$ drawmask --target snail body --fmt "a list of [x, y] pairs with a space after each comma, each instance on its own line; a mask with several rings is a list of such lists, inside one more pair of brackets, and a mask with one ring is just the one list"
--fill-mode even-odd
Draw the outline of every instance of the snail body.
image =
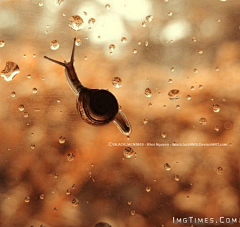
[[45, 56], [43, 57], [45, 58], [64, 67], [65, 67], [65, 72], [67, 81], [71, 89], [77, 97], [76, 106], [78, 112], [83, 120], [90, 125], [99, 126], [105, 125], [111, 122], [113, 122], [124, 135], [129, 135], [131, 132], [131, 127], [130, 123], [125, 115], [119, 107], [118, 102], [116, 98], [112, 93], [107, 90], [101, 89], [91, 89], [83, 86], [78, 77], [74, 67], [74, 61], [75, 45], [76, 37], [74, 41], [71, 58], [70, 62], [65, 62], [67, 61], [62, 62], [55, 60]]

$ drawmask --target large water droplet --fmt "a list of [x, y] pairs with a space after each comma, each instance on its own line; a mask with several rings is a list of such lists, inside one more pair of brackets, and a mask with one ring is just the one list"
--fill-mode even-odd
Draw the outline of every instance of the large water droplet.
[[12, 81], [12, 80], [16, 75], [20, 73], [20, 69], [18, 65], [16, 63], [10, 61], [6, 62], [5, 70], [4, 68], [1, 72], [1, 78], [2, 76], [5, 80], [6, 81]]
[[170, 100], [175, 101], [179, 100], [180, 98], [180, 91], [176, 89], [173, 89], [169, 91], [168, 95]]
[[126, 147], [123, 152], [123, 153], [126, 158], [130, 158], [133, 157], [134, 153], [135, 153], [133, 149], [130, 147]]
[[78, 15], [73, 15], [75, 16], [71, 16], [68, 20], [69, 21], [68, 23], [71, 28], [76, 31], [83, 29], [84, 25], [84, 22], [82, 18]]

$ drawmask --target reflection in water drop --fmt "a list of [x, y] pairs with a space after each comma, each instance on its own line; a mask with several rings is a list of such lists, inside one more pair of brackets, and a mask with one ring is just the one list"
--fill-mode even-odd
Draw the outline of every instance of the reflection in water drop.
[[67, 160], [69, 161], [73, 161], [75, 157], [75, 154], [74, 154], [70, 152], [70, 153], [67, 154]]
[[25, 197], [24, 201], [25, 203], [29, 203], [30, 201], [30, 197], [28, 196], [26, 197]]
[[191, 96], [189, 95], [187, 95], [186, 98], [187, 100], [191, 100]]
[[59, 42], [56, 40], [52, 40], [50, 43], [50, 48], [53, 50], [57, 50], [60, 46]]
[[145, 96], [149, 98], [152, 97], [152, 92], [150, 88], [146, 88], [145, 91]]
[[37, 91], [37, 88], [33, 88], [32, 91], [34, 94], [37, 93], [38, 89]]
[[200, 118], [199, 120], [199, 124], [204, 125], [208, 124], [207, 123], [207, 122], [206, 118]]
[[79, 29], [83, 29], [84, 25], [84, 22], [82, 18], [78, 15], [73, 15], [75, 16], [71, 16], [68, 20], [69, 21], [68, 23], [71, 28], [76, 31], [81, 30]]
[[147, 187], [146, 188], [146, 192], [150, 192], [151, 191], [151, 187], [149, 186]]
[[171, 166], [167, 163], [166, 164], [165, 162], [164, 167], [166, 171], [170, 171], [171, 170]]
[[11, 94], [11, 98], [12, 96], [14, 98], [16, 95], [15, 91], [14, 93], [13, 91]]
[[216, 105], [213, 105], [213, 112], [217, 113], [220, 112], [220, 106], [218, 104], [214, 104]]
[[5, 70], [4, 68], [1, 72], [1, 76], [6, 80], [4, 81], [12, 81], [12, 80], [16, 75], [20, 73], [20, 69], [18, 65], [16, 63], [8, 61], [9, 62], [6, 62]]
[[222, 167], [218, 167], [216, 171], [218, 175], [222, 175], [223, 171], [223, 168]]
[[120, 77], [115, 77], [112, 79], [112, 83], [114, 87], [119, 88], [122, 86], [122, 81]]
[[0, 40], [0, 48], [4, 47], [5, 45], [5, 41], [4, 40]]
[[130, 147], [126, 147], [123, 152], [123, 153], [126, 158], [130, 158], [133, 157], [134, 153], [135, 153], [133, 149]]
[[174, 90], [170, 90], [168, 94], [170, 100], [175, 101], [179, 100], [180, 98], [180, 94], [179, 93], [180, 91], [176, 89], [172, 89]]
[[24, 105], [20, 104], [22, 105], [19, 105], [18, 109], [20, 110], [18, 111], [24, 111]]
[[109, 50], [112, 51], [116, 50], [115, 49], [115, 45], [114, 44], [110, 44], [109, 46]]

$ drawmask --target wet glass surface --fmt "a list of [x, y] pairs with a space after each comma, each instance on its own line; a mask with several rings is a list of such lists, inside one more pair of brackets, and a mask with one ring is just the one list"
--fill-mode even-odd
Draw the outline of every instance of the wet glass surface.
[[[239, 0], [108, 0], [79, 1], [75, 0], [0, 0], [0, 85], [1, 93], [0, 123], [0, 226], [7, 227], [95, 227], [148, 227], [152, 226], [171, 227], [173, 217], [240, 217], [239, 196], [239, 144], [240, 122], [238, 115], [240, 99], [238, 95], [239, 89], [240, 54], [239, 49], [240, 27]], [[63, 67], [44, 59], [45, 55], [62, 62], [70, 60], [74, 37], [76, 37], [75, 68], [82, 85], [92, 89], [108, 89], [117, 99], [121, 109], [131, 123], [132, 131], [129, 136], [122, 134], [112, 121], [104, 126], [95, 127], [83, 121], [76, 107], [76, 96], [68, 85]]]

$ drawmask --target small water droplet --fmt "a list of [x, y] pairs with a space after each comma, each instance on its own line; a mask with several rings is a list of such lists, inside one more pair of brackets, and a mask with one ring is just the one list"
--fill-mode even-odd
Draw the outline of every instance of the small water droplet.
[[0, 48], [4, 47], [5, 45], [5, 41], [4, 40], [0, 40]]
[[216, 67], [215, 70], [217, 73], [219, 71], [219, 67]]
[[137, 54], [138, 50], [137, 52], [137, 49], [133, 49], [133, 54]]
[[35, 144], [31, 144], [31, 149], [35, 149], [36, 145], [35, 147]]
[[19, 105], [18, 109], [20, 110], [18, 111], [24, 111], [24, 105], [20, 104], [22, 105]]
[[173, 81], [174, 80], [170, 79], [169, 78], [168, 83], [173, 83]]
[[14, 93], [13, 91], [11, 94], [11, 98], [12, 96], [14, 98], [16, 95], [15, 91]]
[[195, 90], [195, 88], [196, 87], [192, 86], [191, 85], [190, 90]]
[[110, 44], [109, 47], [109, 49], [110, 51], [114, 51], [116, 47], [115, 46], [114, 44]]
[[163, 139], [167, 137], [165, 136], [167, 136], [165, 132], [163, 132], [162, 131], [161, 136]]
[[172, 66], [170, 69], [171, 72], [174, 72], [175, 70], [174, 66], [173, 68]]
[[150, 88], [146, 88], [145, 91], [145, 96], [149, 98], [152, 97], [152, 92]]
[[141, 44], [140, 40], [138, 43], [139, 47]]
[[40, 2], [39, 5], [41, 8], [43, 6], [43, 2]]
[[80, 46], [82, 44], [82, 40], [80, 38], [76, 38], [75, 44], [76, 46]]
[[214, 129], [214, 130], [218, 132], [220, 130], [219, 126], [215, 126]]
[[72, 186], [72, 190], [73, 188], [75, 190], [76, 188], [76, 184], [73, 184]]
[[127, 158], [132, 158], [135, 153], [133, 149], [130, 147], [126, 147], [123, 152], [124, 156]]
[[45, 196], [44, 194], [40, 194], [39, 198], [42, 200], [44, 200]]
[[207, 123], [207, 122], [206, 118], [200, 118], [199, 120], [199, 124], [204, 125], [208, 124]]
[[167, 163], [164, 164], [164, 168], [166, 171], [170, 171], [171, 170], [171, 166]]
[[136, 212], [134, 211], [136, 210], [131, 210], [131, 215], [134, 216]]
[[105, 9], [109, 10], [111, 8], [110, 4], [106, 4], [105, 7]]
[[154, 105], [150, 102], [148, 105], [148, 107], [152, 107]]
[[179, 175], [175, 175], [174, 178], [175, 181], [179, 181], [180, 179]]
[[127, 42], [127, 38], [126, 37], [122, 37], [121, 40], [122, 43], [126, 43]]
[[114, 87], [119, 88], [122, 86], [122, 81], [120, 77], [115, 77], [112, 79], [112, 83]]
[[24, 112], [23, 116], [25, 117], [23, 118], [28, 118], [29, 117], [29, 113], [28, 112]]
[[26, 197], [25, 197], [24, 201], [25, 203], [29, 203], [30, 201], [30, 197], [28, 196]]
[[213, 112], [217, 113], [220, 112], [220, 106], [218, 104], [214, 104], [213, 107]]
[[149, 118], [144, 118], [143, 120], [143, 124], [147, 124], [149, 120], [147, 119]]
[[74, 154], [70, 152], [70, 153], [67, 154], [67, 160], [69, 161], [73, 161], [75, 158], [75, 154]]
[[151, 187], [149, 186], [147, 187], [146, 188], [146, 192], [150, 192], [151, 191]]
[[132, 205], [132, 201], [128, 201], [127, 203], [129, 206]]
[[37, 88], [33, 88], [32, 91], [35, 95], [38, 91]]
[[65, 137], [61, 136], [59, 138], [59, 142], [60, 144], [64, 144], [66, 141]]
[[172, 10], [171, 12], [170, 10], [168, 13], [168, 16], [172, 16], [173, 14]]
[[146, 27], [147, 26], [146, 21], [143, 21], [142, 23], [142, 27]]
[[96, 21], [95, 18], [90, 18], [88, 21], [89, 26], [90, 25], [94, 25]]
[[149, 45], [148, 41], [145, 41], [145, 46], [147, 47]]
[[84, 22], [82, 18], [78, 15], [75, 15], [71, 16], [68, 20], [68, 24], [73, 30], [77, 31], [83, 29], [84, 25]]
[[57, 41], [59, 40], [52, 40], [50, 43], [50, 48], [53, 50], [57, 50], [60, 46], [59, 42]]
[[178, 101], [180, 98], [180, 91], [177, 89], [173, 89], [169, 91], [168, 95], [170, 100], [173, 101]]
[[64, 1], [65, 0], [55, 0], [55, 5], [60, 6]]
[[79, 200], [77, 199], [73, 199], [72, 202], [73, 207], [74, 206], [78, 206], [79, 204]]
[[146, 19], [148, 22], [152, 22], [153, 18], [153, 16], [152, 15], [148, 15], [146, 18]]
[[228, 130], [232, 129], [233, 125], [234, 124], [230, 121], [226, 121], [225, 123], [224, 121], [224, 127], [227, 131]]
[[12, 80], [16, 75], [20, 73], [20, 69], [18, 65], [16, 63], [8, 61], [9, 62], [6, 62], [5, 70], [4, 68], [1, 72], [1, 78], [2, 76], [5, 80], [6, 81], [12, 81]]
[[223, 168], [222, 167], [218, 167], [216, 171], [218, 175], [222, 175], [223, 171]]
[[196, 42], [197, 41], [196, 37], [192, 37], [192, 42]]
[[187, 95], [186, 98], [187, 100], [191, 100], [191, 96], [189, 95]]
[[193, 69], [193, 71], [194, 73], [198, 73], [198, 69], [194, 68], [196, 69]]
[[55, 180], [56, 179], [58, 178], [58, 174], [55, 173], [54, 176]]
[[203, 85], [199, 85], [198, 87], [199, 89], [203, 89]]
[[203, 54], [203, 50], [199, 50], [198, 52], [199, 54]]
[[71, 193], [70, 189], [67, 189], [66, 191], [66, 195], [70, 195]]

